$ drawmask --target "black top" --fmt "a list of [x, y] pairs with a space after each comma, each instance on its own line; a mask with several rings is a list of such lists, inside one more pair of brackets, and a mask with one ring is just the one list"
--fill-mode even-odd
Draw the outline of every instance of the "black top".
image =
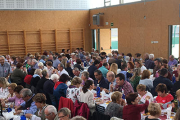
[[68, 72], [69, 76], [73, 78], [74, 76], [73, 71], [72, 73], [72, 68], [70, 67], [68, 67], [64, 69]]
[[94, 80], [95, 80], [94, 71], [98, 69], [97, 68], [94, 64], [92, 65], [88, 68], [89, 76], [91, 78]]
[[34, 86], [36, 89], [37, 84], [41, 78], [38, 76], [34, 77], [32, 77], [31, 82], [31, 86]]
[[153, 83], [153, 88], [151, 93], [155, 96], [157, 96], [157, 93], [155, 92], [156, 86], [160, 83], [162, 83], [166, 85], [168, 90], [168, 91], [172, 91], [173, 84], [169, 79], [162, 76], [160, 76], [154, 80]]
[[172, 93], [171, 93], [175, 99], [175, 97], [176, 92], [179, 88], [180, 90], [180, 81], [176, 81], [176, 83], [174, 83], [172, 91]]
[[158, 119], [149, 119], [148, 116], [144, 119], [147, 120], [160, 120]]
[[52, 80], [48, 80], [44, 83], [43, 90], [46, 94], [53, 94], [53, 89], [55, 84]]
[[145, 66], [148, 70], [149, 69], [154, 69], [155, 65], [153, 60], [148, 59], [147, 61], [146, 59]]
[[98, 86], [104, 88], [109, 89], [109, 83], [107, 79], [102, 76], [102, 78], [99, 83], [98, 82], [98, 80], [94, 80], [94, 85], [97, 86], [98, 83], [100, 85]]
[[78, 68], [81, 72], [82, 70], [83, 72], [84, 68], [82, 68], [80, 64], [76, 64], [75, 63], [74, 68]]
[[116, 62], [117, 66], [118, 64], [118, 69], [121, 69], [121, 62], [122, 60], [117, 59]]
[[38, 93], [41, 92], [39, 93], [43, 92], [40, 90], [43, 90], [43, 86], [46, 81], [50, 79], [46, 79], [45, 77], [42, 77], [38, 82], [36, 88], [36, 89]]

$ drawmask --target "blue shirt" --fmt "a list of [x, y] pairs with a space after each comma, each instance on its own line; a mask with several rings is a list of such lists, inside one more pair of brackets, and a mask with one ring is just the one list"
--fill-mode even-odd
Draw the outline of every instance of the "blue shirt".
[[98, 80], [94, 80], [94, 85], [97, 86], [98, 83], [99, 85], [100, 87], [104, 88], [109, 89], [109, 83], [107, 79], [102, 76], [102, 77], [99, 83], [98, 82]]
[[35, 69], [39, 69], [38, 64], [37, 62], [32, 68]]
[[57, 65], [61, 63], [58, 58], [54, 60], [53, 63], [53, 67], [56, 68], [59, 66]]
[[39, 62], [43, 62], [41, 63], [45, 64], [45, 61], [42, 59], [41, 58]]
[[8, 77], [8, 74], [12, 73], [12, 71], [10, 66], [6, 61], [2, 66], [0, 63], [0, 77]]
[[[35, 102], [32, 102], [31, 105], [28, 110], [23, 110], [24, 114], [30, 113], [31, 114], [35, 114], [35, 113], [37, 110], [37, 105], [36, 107]], [[24, 109], [25, 108], [26, 102], [22, 102], [24, 103], [21, 103], [20, 107], [21, 105]], [[32, 95], [31, 99], [33, 97]], [[28, 99], [28, 101], [29, 101], [29, 100]]]
[[102, 72], [104, 78], [105, 77], [106, 79], [106, 73], [107, 75], [108, 69], [104, 66], [103, 66], [98, 69]]

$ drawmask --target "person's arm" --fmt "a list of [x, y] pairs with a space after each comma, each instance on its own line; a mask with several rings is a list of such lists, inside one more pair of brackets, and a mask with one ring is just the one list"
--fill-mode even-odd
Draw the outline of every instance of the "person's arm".
[[138, 109], [141, 113], [143, 111], [148, 107], [149, 103], [148, 99], [147, 98], [145, 104], [136, 105], [138, 106], [137, 111]]
[[9, 102], [14, 102], [15, 101], [15, 97], [17, 96], [15, 96], [10, 98], [6, 101]]
[[25, 114], [27, 113], [34, 114], [37, 110], [37, 105], [36, 107], [35, 102], [32, 102], [30, 108], [27, 110], [23, 110], [24, 115]]

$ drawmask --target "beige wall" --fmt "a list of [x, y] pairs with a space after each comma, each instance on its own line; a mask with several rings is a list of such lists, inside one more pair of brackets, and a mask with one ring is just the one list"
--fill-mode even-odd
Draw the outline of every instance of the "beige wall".
[[[165, 58], [168, 58], [168, 25], [175, 25], [180, 24], [179, 11], [179, 7], [180, 1], [178, 0], [155, 0], [157, 1], [146, 2], [144, 5], [144, 2], [140, 3], [130, 4], [105, 8], [90, 10], [90, 17], [91, 29], [98, 29], [111, 28], [110, 23], [113, 22], [114, 24], [113, 28], [118, 28], [118, 40], [119, 52], [124, 52], [125, 54], [129, 53], [129, 52], [133, 54], [133, 55], [138, 52], [142, 54], [146, 53], [154, 53], [156, 58], [161, 56]], [[103, 26], [98, 27], [94, 25], [93, 26], [92, 15], [95, 14], [100, 13], [98, 12], [104, 13], [103, 22]], [[151, 41], [158, 41], [158, 43], [156, 44], [151, 44]], [[109, 22], [109, 25], [105, 25], [105, 22]], [[146, 19], [144, 19], [144, 16], [146, 16]]]

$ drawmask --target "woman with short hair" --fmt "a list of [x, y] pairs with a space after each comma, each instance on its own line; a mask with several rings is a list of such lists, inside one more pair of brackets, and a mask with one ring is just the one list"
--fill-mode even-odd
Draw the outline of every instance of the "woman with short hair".
[[74, 77], [72, 81], [71, 82], [72, 85], [69, 86], [66, 93], [66, 97], [72, 100], [73, 102], [74, 104], [76, 100], [79, 100], [80, 94], [81, 87], [80, 89], [80, 87], [82, 82], [81, 78], [77, 77]]
[[31, 114], [25, 114], [26, 118], [30, 118], [32, 120], [45, 120], [46, 119], [44, 111], [45, 109], [48, 105], [46, 103], [46, 96], [42, 93], [37, 93], [33, 98], [33, 102], [34, 100], [36, 107], [37, 105], [38, 110], [36, 111], [35, 115]]
[[122, 93], [118, 91], [114, 92], [111, 96], [112, 102], [110, 102], [106, 108], [105, 113], [105, 114], [110, 116], [111, 117], [115, 117], [122, 118], [122, 113], [123, 109], [122, 102]]
[[146, 120], [159, 120], [159, 116], [161, 115], [161, 108], [158, 103], [150, 103], [148, 107], [148, 112], [151, 114], [144, 119]]
[[139, 82], [139, 84], [140, 84], [147, 85], [145, 86], [149, 89], [147, 90], [151, 90], [153, 87], [153, 80], [149, 79], [151, 74], [152, 73], [148, 70], [144, 70], [142, 74], [141, 79]]
[[138, 94], [136, 93], [131, 93], [126, 96], [127, 106], [124, 106], [123, 111], [123, 119], [126, 120], [141, 120], [141, 115], [140, 113], [145, 110], [148, 106], [149, 104], [148, 99], [149, 101], [149, 97], [146, 97], [145, 102], [145, 104], [142, 104], [138, 105], [139, 99]]
[[85, 71], [83, 72], [82, 72], [81, 76], [82, 82], [81, 86], [82, 85], [83, 86], [87, 80], [92, 80], [93, 82], [93, 79], [89, 77], [89, 72]]

